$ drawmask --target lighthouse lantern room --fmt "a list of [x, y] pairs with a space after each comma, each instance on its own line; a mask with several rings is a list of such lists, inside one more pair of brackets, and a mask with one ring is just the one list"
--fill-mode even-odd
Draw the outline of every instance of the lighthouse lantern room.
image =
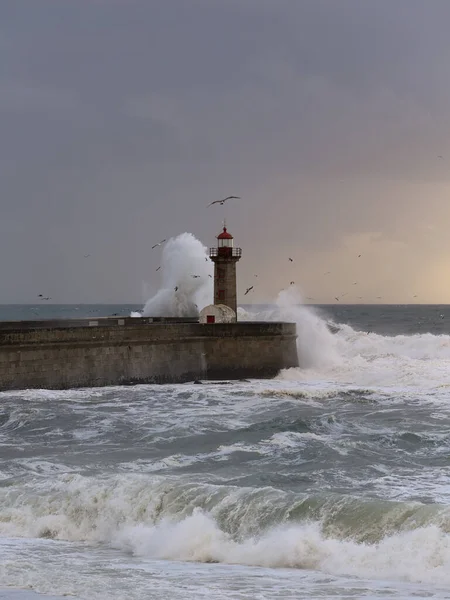
[[215, 266], [214, 273], [214, 305], [218, 304], [227, 306], [233, 310], [236, 315], [237, 310], [237, 295], [236, 272], [236, 264], [241, 257], [241, 248], [234, 247], [234, 241], [233, 237], [227, 230], [225, 224], [223, 230], [217, 237], [217, 247], [210, 248], [210, 257]]

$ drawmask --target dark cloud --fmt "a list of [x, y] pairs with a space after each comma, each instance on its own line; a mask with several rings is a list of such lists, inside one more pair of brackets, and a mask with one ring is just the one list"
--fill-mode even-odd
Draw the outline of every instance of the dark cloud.
[[[327, 300], [334, 298], [315, 273], [328, 251], [340, 257], [336, 268], [342, 279], [352, 267], [342, 250], [347, 239], [363, 239], [381, 249], [404, 243], [409, 250], [401, 255], [398, 295], [413, 276], [405, 264], [409, 257], [421, 270], [434, 261], [444, 265], [448, 252], [444, 235], [433, 247], [416, 232], [425, 221], [433, 227], [446, 213], [450, 157], [450, 81], [448, 77], [450, 5], [447, 0], [339, 0], [200, 0], [163, 2], [150, 0], [42, 0], [38, 2], [7, 0], [0, 6], [0, 165], [1, 197], [0, 250], [3, 285], [0, 301], [28, 301], [42, 277], [56, 301], [140, 300], [141, 280], [151, 280], [158, 259], [148, 252], [153, 238], [189, 230], [210, 245], [224, 212], [204, 210], [209, 199], [235, 192], [246, 199], [225, 212], [248, 257], [240, 266], [243, 279], [258, 268], [262, 259], [278, 273], [279, 283], [268, 272], [263, 294], [273, 294], [284, 278], [284, 269], [275, 267], [287, 251], [297, 250], [304, 262], [301, 276]], [[390, 287], [380, 267], [375, 285]], [[92, 257], [89, 267], [80, 259], [87, 247]]]

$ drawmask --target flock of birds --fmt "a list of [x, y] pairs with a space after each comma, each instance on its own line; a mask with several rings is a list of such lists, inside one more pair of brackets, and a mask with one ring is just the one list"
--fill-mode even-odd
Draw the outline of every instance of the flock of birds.
[[[217, 200], [211, 202], [208, 206], [218, 205], [223, 206], [225, 202], [231, 199], [241, 199], [241, 197], [233, 195], [231, 195], [224, 198]], [[165, 237], [164, 239], [157, 243], [150, 247], [152, 250], [159, 247], [167, 241]], [[253, 284], [252, 286], [247, 287], [244, 293], [244, 296], [250, 293], [254, 288]], [[200, 275], [192, 275], [193, 278], [200, 278]], [[293, 263], [293, 258], [289, 257], [288, 260]], [[292, 280], [289, 284], [293, 285], [296, 283]], [[174, 291], [178, 291], [178, 286], [175, 286]], [[162, 268], [159, 266], [155, 269], [158, 271]], [[205, 261], [209, 260], [206, 256]], [[209, 275], [210, 279], [213, 276]], [[255, 277], [259, 277], [256, 274]]]
[[[241, 197], [233, 195], [231, 195], [221, 199], [213, 201], [207, 205], [209, 207], [214, 205], [223, 206], [228, 201], [232, 199], [241, 199]], [[152, 251], [153, 250], [162, 245], [168, 240], [165, 238], [151, 246]], [[334, 297], [337, 303], [343, 298], [349, 294], [349, 291]], [[42, 294], [38, 294], [38, 298], [44, 301], [52, 300], [50, 296], [45, 296]], [[249, 294], [254, 288], [253, 284], [245, 289], [244, 295]], [[307, 300], [311, 301], [315, 301], [316, 299], [312, 297], [306, 297]], [[288, 257], [288, 262], [294, 262], [293, 257]], [[199, 278], [202, 276], [193, 274], [192, 278]], [[331, 270], [324, 273], [325, 276], [331, 274]], [[90, 257], [90, 254], [85, 254], [84, 257], [86, 259]], [[376, 296], [377, 300], [381, 300], [383, 296]], [[157, 266], [156, 272], [160, 270], [162, 266]], [[356, 258], [361, 258], [363, 254], [358, 254]], [[295, 285], [295, 281], [290, 281], [290, 285]], [[359, 301], [363, 299], [363, 296], [358, 296]], [[178, 292], [178, 285], [173, 289]], [[417, 293], [412, 297], [417, 299]], [[353, 285], [358, 285], [358, 282], [354, 282]], [[206, 256], [205, 261], [209, 260]], [[255, 274], [255, 278], [259, 276]], [[213, 276], [209, 275], [210, 279]], [[438, 158], [442, 158], [440, 155]]]
[[[231, 195], [224, 198], [217, 200], [213, 201], [207, 205], [209, 207], [215, 205], [222, 206], [228, 201], [232, 199], [241, 199], [241, 197], [233, 195]], [[335, 302], [340, 302], [343, 298], [349, 295], [349, 292], [345, 292], [341, 294], [334, 296]], [[165, 243], [168, 240], [164, 239], [159, 242], [153, 245], [150, 249], [154, 249]], [[254, 289], [254, 285], [250, 285], [252, 286], [247, 287], [244, 293], [244, 297], [248, 294]], [[307, 296], [306, 300], [314, 302], [317, 300], [313, 297]], [[292, 263], [295, 260], [291, 257], [288, 257], [288, 261]], [[330, 275], [332, 271], [328, 271], [323, 274], [326, 275]], [[295, 285], [295, 281], [290, 281], [290, 286]], [[353, 282], [353, 286], [359, 285], [357, 281]], [[361, 296], [357, 296], [358, 300], [362, 300], [364, 298]], [[361, 258], [363, 254], [358, 254], [356, 258]], [[383, 296], [377, 296], [376, 299], [381, 300]], [[199, 275], [192, 275], [193, 278], [199, 278]], [[161, 266], [158, 266], [156, 270], [157, 271], [161, 270]], [[176, 286], [174, 291], [178, 291], [178, 286]], [[412, 297], [417, 299], [417, 293]], [[209, 260], [206, 256], [205, 259], [207, 261]], [[259, 276], [255, 274], [255, 278]], [[209, 277], [213, 277], [210, 274]]]

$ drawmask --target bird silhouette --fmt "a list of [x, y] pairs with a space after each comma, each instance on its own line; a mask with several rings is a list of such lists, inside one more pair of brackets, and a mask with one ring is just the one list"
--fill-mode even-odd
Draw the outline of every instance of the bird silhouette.
[[192, 275], [193, 278], [199, 278], [202, 276], [196, 275]]
[[153, 249], [161, 245], [165, 242], [166, 242], [166, 239], [163, 239], [163, 240], [156, 244], [151, 247], [151, 249]]
[[293, 260], [290, 256], [289, 258], [289, 261], [292, 262], [293, 262]]
[[161, 266], [160, 266], [155, 270], [158, 271], [161, 269]]
[[174, 291], [176, 292], [178, 290], [178, 286], [175, 286]]
[[291, 280], [290, 285], [294, 285], [295, 283], [296, 282], [292, 281]]
[[339, 302], [341, 298], [342, 298], [348, 294], [346, 293], [342, 293], [340, 297], [335, 297], [335, 299]]
[[214, 205], [214, 204], [218, 204], [223, 205], [227, 200], [232, 199], [241, 199], [240, 197], [236, 196], [229, 196], [225, 198], [222, 198], [224, 199], [214, 201], [209, 204], [208, 207]]
[[253, 286], [249, 286], [251, 287], [247, 288], [244, 294], [245, 295], [247, 295], [253, 288]]

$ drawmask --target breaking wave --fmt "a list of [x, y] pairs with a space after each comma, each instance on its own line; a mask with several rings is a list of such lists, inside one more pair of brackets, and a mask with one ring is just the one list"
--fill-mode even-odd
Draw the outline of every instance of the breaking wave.
[[76, 475], [64, 475], [51, 482], [43, 481], [0, 489], [0, 505], [2, 512], [0, 531], [4, 536], [40, 537], [64, 540], [101, 543], [141, 556], [162, 559], [310, 569], [336, 574], [363, 577], [400, 579], [415, 582], [450, 583], [450, 509], [439, 505], [359, 499], [350, 496], [297, 494], [268, 488], [239, 488], [158, 480], [135, 476], [119, 476], [101, 481]]
[[397, 386], [413, 388], [443, 389], [450, 386], [450, 336], [427, 333], [411, 335], [384, 336], [376, 333], [355, 330], [350, 325], [334, 323], [313, 307], [303, 305], [301, 296], [296, 286], [292, 287], [279, 293], [274, 307], [267, 310], [252, 313], [239, 309], [240, 320], [287, 321], [295, 322], [297, 326], [299, 363], [301, 368], [283, 371], [281, 377], [288, 380], [307, 382], [333, 382], [340, 385], [350, 384], [364, 387]]
[[213, 294], [213, 266], [207, 254], [207, 249], [199, 240], [189, 233], [184, 233], [176, 237], [169, 239], [163, 248], [161, 262], [162, 285], [158, 292], [147, 301], [141, 313], [133, 313], [134, 316], [170, 317], [197, 317], [200, 309], [212, 302]]

